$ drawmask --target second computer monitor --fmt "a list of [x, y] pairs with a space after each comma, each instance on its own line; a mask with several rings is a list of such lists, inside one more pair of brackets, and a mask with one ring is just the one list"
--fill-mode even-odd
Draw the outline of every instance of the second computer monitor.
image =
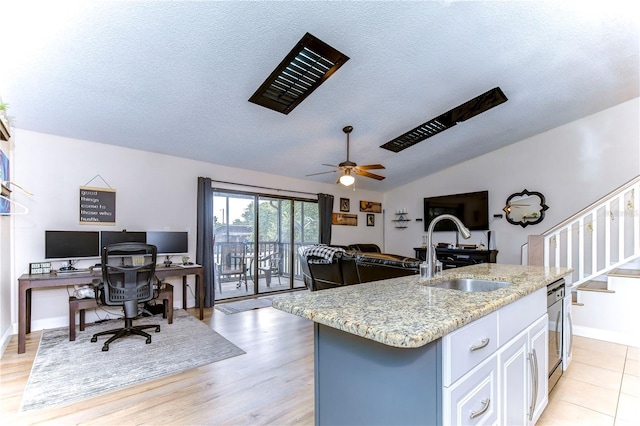
[[146, 232], [138, 232], [116, 231], [101, 231], [100, 235], [101, 241], [101, 247], [104, 247], [113, 244], [129, 242], [146, 243]]

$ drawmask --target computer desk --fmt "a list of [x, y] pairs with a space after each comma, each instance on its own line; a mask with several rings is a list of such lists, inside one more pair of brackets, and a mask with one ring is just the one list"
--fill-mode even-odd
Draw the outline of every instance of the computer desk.
[[[26, 349], [26, 334], [30, 333], [31, 325], [31, 293], [33, 288], [42, 288], [61, 287], [65, 286], [91, 284], [93, 280], [102, 280], [101, 270], [97, 269], [93, 271], [67, 273], [33, 274], [24, 274], [19, 277], [18, 334], [18, 354], [24, 353]], [[184, 267], [180, 266], [165, 267], [164, 265], [157, 265], [155, 273], [156, 277], [163, 279], [170, 277], [182, 277], [183, 291], [183, 300], [182, 307], [186, 310], [187, 300], [187, 276], [195, 274], [196, 282], [196, 291], [199, 295], [199, 319], [203, 320], [204, 292], [203, 286], [204, 278], [203, 267], [198, 265]]]

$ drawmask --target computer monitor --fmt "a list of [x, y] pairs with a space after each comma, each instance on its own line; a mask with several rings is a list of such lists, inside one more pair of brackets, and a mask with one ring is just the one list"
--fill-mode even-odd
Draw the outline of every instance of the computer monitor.
[[47, 230], [45, 233], [45, 259], [67, 259], [71, 260], [81, 258], [96, 257], [100, 257], [99, 233], [96, 231], [51, 231]]
[[146, 233], [147, 243], [157, 246], [157, 253], [165, 255], [182, 254], [188, 253], [188, 232], [164, 231], [149, 231]]
[[112, 244], [129, 242], [146, 243], [146, 232], [113, 231], [101, 231], [100, 235], [101, 241], [100, 246], [104, 247]]

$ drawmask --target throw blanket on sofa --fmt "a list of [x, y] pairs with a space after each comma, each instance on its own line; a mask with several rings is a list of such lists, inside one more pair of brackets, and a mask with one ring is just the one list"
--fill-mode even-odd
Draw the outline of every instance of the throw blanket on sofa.
[[303, 255], [307, 257], [311, 256], [318, 257], [331, 261], [337, 253], [343, 253], [346, 251], [342, 248], [324, 245], [314, 245], [306, 248]]

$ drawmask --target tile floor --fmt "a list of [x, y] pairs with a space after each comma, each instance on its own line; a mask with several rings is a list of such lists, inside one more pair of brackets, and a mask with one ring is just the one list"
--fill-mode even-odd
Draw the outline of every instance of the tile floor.
[[551, 425], [596, 425], [600, 426], [609, 425], [622, 426], [639, 424], [640, 418], [640, 348], [616, 344], [608, 342], [575, 336], [572, 362], [561, 378], [549, 397], [549, 404], [536, 425], [542, 426]]

